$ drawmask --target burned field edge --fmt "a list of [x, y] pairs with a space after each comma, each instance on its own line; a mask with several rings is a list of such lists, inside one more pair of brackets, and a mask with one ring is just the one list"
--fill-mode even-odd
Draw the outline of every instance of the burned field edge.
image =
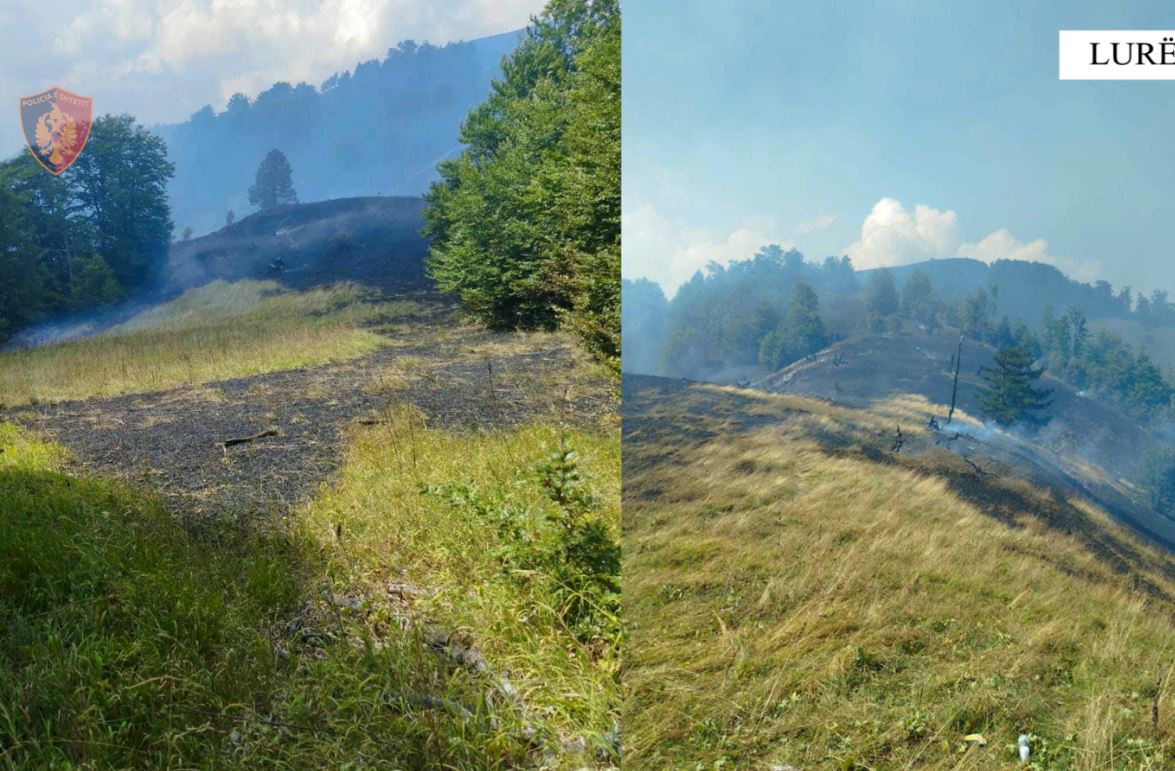
[[[619, 529], [617, 383], [601, 368], [589, 364], [566, 335], [500, 335], [453, 322], [449, 311], [424, 308], [419, 314], [391, 319], [377, 327], [388, 345], [358, 359], [154, 393], [9, 409], [0, 418], [68, 448], [51, 485], [129, 485], [120, 509], [128, 524], [163, 501], [157, 525], [175, 531], [161, 540], [203, 550], [191, 567], [164, 566], [210, 586], [228, 584], [273, 592], [271, 605], [235, 594], [226, 595], [234, 613], [217, 617], [223, 632], [250, 624], [261, 630], [241, 662], [196, 661], [192, 681], [204, 677], [200, 664], [235, 672], [247, 694], [222, 681], [192, 682], [209, 714], [188, 713], [166, 698], [152, 709], [161, 716], [125, 748], [165, 753], [158, 758], [198, 757], [212, 749], [235, 762], [295, 758], [298, 745], [327, 764], [365, 758], [423, 758], [470, 767], [497, 767], [541, 760], [554, 766], [610, 765], [615, 756], [615, 643], [570, 637], [564, 620], [549, 615], [529, 634], [508, 621], [550, 606], [554, 583], [540, 572], [524, 582], [503, 579], [499, 555], [491, 550], [464, 578], [487, 582], [487, 600], [473, 616], [462, 593], [429, 586], [430, 565], [417, 564], [415, 575], [405, 577], [408, 553], [389, 551], [387, 559], [363, 565], [326, 556], [346, 543], [363, 551], [362, 518], [335, 515], [309, 539], [304, 529], [323, 519], [302, 513], [304, 505], [372, 483], [390, 457], [355, 459], [356, 448], [403, 442], [407, 425], [412, 441], [473, 449], [455, 467], [482, 468], [482, 483], [493, 490], [521, 474], [530, 480], [548, 445], [566, 435], [590, 449], [592, 483], [607, 497], [592, 517]], [[468, 510], [434, 501], [432, 514], [452, 521], [445, 533], [481, 532], [487, 525]], [[88, 743], [114, 741], [101, 725], [70, 728], [81, 738], [69, 758], [100, 758]], [[342, 726], [368, 724], [404, 738], [391, 746], [377, 747], [372, 736], [356, 738]], [[400, 686], [372, 691], [364, 683], [377, 671], [403, 680]], [[173, 737], [202, 720], [205, 745], [187, 744]], [[438, 540], [430, 544], [436, 565], [447, 565], [446, 547], [470, 546]], [[307, 704], [274, 702], [273, 685], [279, 682]], [[546, 668], [562, 692], [535, 686], [534, 671]], [[378, 497], [367, 506], [393, 524], [402, 510], [384, 510]], [[18, 736], [19, 743], [53, 755], [49, 745]], [[503, 450], [514, 466], [483, 464]], [[349, 679], [358, 696], [352, 701], [339, 695]], [[179, 754], [161, 749], [157, 740], [168, 737]], [[543, 495], [531, 491], [528, 506], [542, 506]], [[481, 628], [492, 610], [505, 616]], [[498, 671], [504, 657], [513, 676]]]
[[[659, 769], [684, 762], [849, 767], [1000, 768], [1014, 759], [1016, 735], [1029, 733], [1039, 768], [1163, 767], [1175, 746], [1175, 700], [1170, 686], [1175, 600], [1175, 560], [1121, 526], [1066, 480], [1026, 466], [978, 441], [937, 447], [934, 432], [915, 428], [935, 406], [908, 396], [861, 410], [807, 398], [659, 378], [625, 376], [623, 392], [625, 604], [630, 654], [626, 662], [626, 764]], [[961, 737], [976, 731], [988, 736], [986, 749], [964, 743]], [[903, 448], [893, 449], [896, 423], [906, 434]], [[637, 706], [660, 703], [655, 713]]]

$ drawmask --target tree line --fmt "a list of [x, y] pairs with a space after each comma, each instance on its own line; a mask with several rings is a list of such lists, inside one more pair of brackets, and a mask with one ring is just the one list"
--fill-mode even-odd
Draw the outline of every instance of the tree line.
[[620, 11], [616, 0], [553, 0], [533, 22], [516, 49], [502, 64], [502, 78], [494, 82], [490, 96], [470, 113], [461, 127], [462, 154], [439, 165], [441, 179], [429, 191], [425, 233], [430, 240], [429, 270], [440, 289], [458, 294], [468, 310], [496, 328], [568, 329], [597, 357], [618, 369], [620, 349]]
[[506, 34], [484, 39], [436, 45], [403, 41], [382, 56], [364, 61], [319, 83], [278, 82], [256, 94], [235, 93], [226, 103], [201, 108], [184, 123], [152, 127], [168, 144], [178, 173], [169, 188], [173, 217], [179, 226], [191, 225], [197, 235], [218, 229], [228, 208], [240, 213], [248, 207], [245, 196], [258, 160], [274, 147], [280, 147], [294, 166], [300, 195], [306, 200], [323, 200], [347, 196], [420, 195], [426, 191], [438, 158], [455, 151], [459, 124], [472, 107], [485, 98], [502, 58], [515, 46], [516, 35]]
[[[976, 287], [944, 299], [925, 269], [906, 270], [901, 284], [887, 268], [857, 274], [848, 257], [831, 257], [820, 263], [808, 263], [799, 252], [766, 245], [750, 259], [710, 267], [683, 284], [670, 302], [653, 282], [625, 282], [625, 369], [670, 375], [704, 377], [728, 368], [756, 366], [778, 369], [809, 355], [840, 338], [863, 331], [887, 333], [920, 327], [932, 333], [948, 327], [999, 349], [1023, 348], [1023, 353], [1005, 355], [1007, 361], [1036, 363], [1077, 390], [1089, 392], [1142, 419], [1171, 414], [1175, 387], [1145, 351], [1104, 330], [1092, 332], [1084, 312], [1073, 306], [1060, 311], [1044, 300], [1035, 315], [1042, 320], [1034, 326], [1001, 312], [1004, 292], [1025, 292], [1020, 282]], [[1155, 292], [1145, 307], [1150, 314], [1164, 303], [1165, 293]], [[1098, 297], [1109, 290], [1083, 285]], [[1005, 266], [1003, 275], [1015, 275], [1011, 266]]]
[[85, 150], [65, 172], [55, 177], [45, 172], [26, 151], [0, 165], [0, 342], [8, 338], [19, 326], [55, 315], [104, 306], [123, 299], [155, 278], [165, 261], [173, 228], [166, 198], [166, 187], [174, 171], [163, 141], [135, 122], [130, 115], [105, 115], [94, 120]]

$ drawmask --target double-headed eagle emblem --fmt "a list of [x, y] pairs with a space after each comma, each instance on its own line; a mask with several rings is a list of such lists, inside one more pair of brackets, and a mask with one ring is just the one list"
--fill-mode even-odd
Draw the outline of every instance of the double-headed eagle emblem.
[[92, 99], [58, 88], [54, 87], [35, 95], [21, 98], [20, 103], [21, 122], [25, 137], [33, 156], [41, 166], [54, 175], [59, 175], [73, 163], [83, 150], [89, 135], [92, 119]]
[[34, 140], [41, 155], [47, 158], [49, 163], [54, 166], [60, 166], [64, 161], [65, 154], [73, 150], [77, 141], [77, 122], [61, 109], [59, 105], [54, 104], [50, 111], [41, 115], [36, 124]]

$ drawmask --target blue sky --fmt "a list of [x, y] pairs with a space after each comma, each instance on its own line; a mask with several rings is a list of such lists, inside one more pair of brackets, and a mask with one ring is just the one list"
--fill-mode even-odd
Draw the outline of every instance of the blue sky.
[[222, 110], [229, 96], [238, 90], [252, 97], [280, 79], [296, 83], [303, 80], [317, 86], [330, 75], [368, 59], [383, 58], [389, 48], [408, 38], [440, 44], [457, 40], [468, 40], [520, 29], [544, 7], [541, 0], [189, 0], [4, 0], [0, 5], [0, 103], [8, 106], [0, 111], [0, 158], [24, 149], [18, 118], [18, 98], [56, 85], [94, 98], [98, 114], [130, 112], [146, 125], [181, 121], [208, 103]]
[[961, 255], [987, 260], [1011, 256], [1048, 262], [1083, 280], [1102, 279], [1139, 288], [1175, 290], [1175, 81], [1060, 82], [1057, 73], [1057, 34], [1060, 29], [1161, 29], [1175, 27], [1175, 6], [1160, 3], [1028, 2], [772, 2], [768, 0], [721, 4], [699, 0], [630, 0], [624, 4], [624, 276], [656, 279], [670, 291], [710, 260], [746, 258], [764, 241], [796, 245], [810, 260], [847, 252], [861, 268]]

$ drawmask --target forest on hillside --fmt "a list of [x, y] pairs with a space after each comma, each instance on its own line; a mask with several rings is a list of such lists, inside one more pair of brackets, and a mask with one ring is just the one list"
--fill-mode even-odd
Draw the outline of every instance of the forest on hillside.
[[221, 109], [206, 105], [182, 124], [154, 126], [153, 131], [165, 140], [177, 172], [168, 189], [177, 231], [190, 227], [197, 235], [221, 228], [230, 209], [238, 218], [253, 211], [246, 194], [260, 162], [273, 149], [282, 150], [293, 168], [293, 181], [301, 200], [310, 201], [348, 196], [421, 195], [436, 178], [436, 163], [459, 149], [458, 132], [463, 117], [489, 93], [491, 80], [499, 74], [501, 60], [517, 45], [520, 33], [514, 32], [472, 41], [440, 45], [405, 41], [390, 49], [384, 59], [361, 62], [353, 69], [332, 75], [320, 84], [279, 82], [251, 98], [235, 93]]
[[707, 379], [738, 368], [780, 369], [848, 336], [861, 333], [935, 332], [949, 328], [998, 348], [1022, 345], [1052, 373], [1077, 389], [1095, 394], [1139, 418], [1171, 413], [1175, 387], [1149, 353], [1107, 330], [1092, 328], [1094, 318], [1127, 319], [1153, 329], [1175, 324], [1175, 307], [1161, 289], [1136, 298], [1129, 287], [1116, 292], [1106, 281], [1090, 285], [1071, 280], [1051, 265], [1004, 260], [990, 265], [969, 260], [941, 260], [898, 268], [856, 272], [848, 257], [829, 257], [821, 263], [806, 262], [800, 252], [773, 245], [763, 247], [753, 258], [697, 272], [669, 301], [657, 284], [647, 280], [623, 281], [625, 371]]
[[[367, 145], [398, 148], [370, 164], [361, 163], [363, 181], [341, 174], [331, 177], [334, 192], [354, 197], [370, 184], [393, 186], [415, 144], [403, 141], [405, 130], [436, 141], [435, 120], [476, 91], [490, 96], [448, 119], [455, 157], [425, 167], [421, 185], [432, 179], [425, 216], [431, 251], [428, 268], [439, 289], [456, 294], [470, 312], [495, 329], [568, 329], [598, 359], [619, 370], [620, 322], [620, 15], [618, 3], [557, 0], [522, 33], [440, 48], [403, 44], [382, 63], [368, 63], [327, 81], [322, 92], [279, 84], [252, 103], [236, 96], [220, 117], [207, 110], [168, 144], [127, 116], [98, 118], [85, 154], [59, 178], [44, 174], [26, 153], [0, 165], [0, 236], [9, 246], [0, 256], [0, 342], [24, 325], [49, 318], [108, 307], [152, 286], [167, 258], [174, 228], [183, 242], [193, 236], [191, 225], [183, 225], [185, 199], [174, 200], [184, 164], [199, 162], [213, 195], [226, 156], [205, 143], [239, 154], [269, 146], [269, 137], [288, 122], [311, 124], [315, 108], [334, 116], [333, 103], [384, 88], [401, 95], [381, 107], [387, 114], [366, 125]], [[307, 134], [308, 146], [260, 151], [256, 163], [233, 165], [235, 193], [264, 208], [322, 197], [324, 188], [313, 186], [314, 173], [333, 168]], [[438, 101], [418, 103], [407, 97], [417, 91], [464, 78], [487, 61], [487, 50], [507, 41], [518, 44], [477, 87], [469, 83]], [[351, 141], [357, 128], [337, 129], [325, 118], [320, 128], [341, 143]], [[237, 218], [231, 210], [220, 216], [231, 225]], [[398, 111], [416, 109], [421, 119]]]

